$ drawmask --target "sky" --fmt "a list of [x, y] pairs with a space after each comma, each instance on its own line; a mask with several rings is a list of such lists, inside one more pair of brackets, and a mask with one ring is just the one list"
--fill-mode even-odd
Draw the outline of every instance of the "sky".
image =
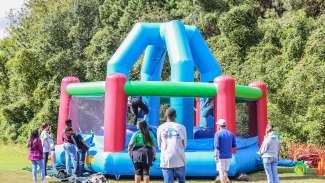
[[11, 9], [19, 9], [23, 4], [25, 0], [0, 0], [0, 39], [4, 38], [6, 35], [6, 28], [8, 25], [8, 20], [6, 18], [8, 14]]

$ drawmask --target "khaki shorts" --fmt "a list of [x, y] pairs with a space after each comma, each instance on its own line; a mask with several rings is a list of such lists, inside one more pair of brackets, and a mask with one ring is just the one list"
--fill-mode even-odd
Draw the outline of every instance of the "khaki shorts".
[[229, 171], [230, 166], [231, 162], [231, 159], [219, 159], [217, 163], [217, 171]]

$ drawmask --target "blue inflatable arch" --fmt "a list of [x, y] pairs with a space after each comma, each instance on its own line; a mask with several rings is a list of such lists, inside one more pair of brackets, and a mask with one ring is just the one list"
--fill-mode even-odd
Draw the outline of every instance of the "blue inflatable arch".
[[[107, 75], [118, 73], [122, 73], [128, 76], [131, 68], [145, 50], [144, 59], [141, 72], [141, 80], [146, 81], [159, 81], [161, 77], [161, 73], [166, 52], [168, 53], [171, 69], [171, 81], [194, 82], [194, 67], [196, 66], [200, 74], [201, 81], [206, 82], [212, 80], [221, 74], [221, 69], [217, 61], [214, 57], [205, 41], [199, 31], [195, 26], [188, 26], [179, 21], [176, 20], [165, 23], [137, 23], [108, 62], [107, 67]], [[193, 99], [189, 98], [171, 98], [171, 106], [177, 110], [177, 122], [186, 126], [187, 130], [188, 138], [193, 138]], [[150, 109], [148, 121], [151, 125], [159, 125], [159, 109], [160, 101], [159, 97], [145, 97]]]

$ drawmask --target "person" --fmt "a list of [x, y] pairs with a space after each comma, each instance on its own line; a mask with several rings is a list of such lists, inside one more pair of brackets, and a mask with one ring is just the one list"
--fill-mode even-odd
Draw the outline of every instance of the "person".
[[48, 141], [50, 145], [50, 158], [52, 162], [52, 169], [55, 170], [56, 170], [56, 161], [55, 150], [55, 146], [53, 138], [53, 134], [51, 128], [51, 126], [48, 131], [49, 131], [49, 136]]
[[144, 120], [143, 121], [139, 121], [137, 124], [138, 131], [133, 134], [130, 141], [128, 145], [128, 151], [133, 163], [135, 170], [135, 181], [136, 183], [140, 183], [142, 176], [145, 183], [149, 183], [149, 171], [151, 164], [152, 166], [152, 161], [156, 159], [156, 149], [154, 141], [155, 141], [155, 138], [152, 132], [148, 129], [147, 124]]
[[[70, 175], [71, 177], [72, 173], [77, 169], [77, 149], [74, 143], [73, 142], [72, 137], [74, 134], [73, 129], [69, 126], [67, 125], [62, 138], [64, 143], [63, 145], [65, 153], [65, 161], [66, 171], [69, 177]], [[72, 171], [70, 166], [72, 163], [73, 169], [74, 171], [73, 171]], [[69, 122], [67, 119], [67, 123], [69, 124]]]
[[143, 111], [144, 115], [144, 120], [145, 120], [149, 111], [148, 107], [143, 101], [141, 96], [132, 96], [128, 98], [128, 103], [130, 107], [131, 111], [130, 109], [131, 112], [134, 116], [133, 120], [133, 124], [136, 125], [138, 120], [139, 114], [139, 108]]
[[185, 183], [185, 153], [184, 151], [187, 143], [186, 138], [186, 130], [184, 126], [175, 122], [176, 120], [176, 111], [172, 108], [168, 108], [165, 114], [167, 121], [158, 127], [157, 134], [158, 147], [161, 151], [160, 158], [160, 166], [162, 170], [164, 181], [164, 183], [174, 183], [174, 177], [176, 177], [179, 183]]
[[76, 175], [78, 176], [82, 176], [84, 172], [84, 165], [86, 154], [89, 149], [89, 147], [85, 142], [80, 134], [74, 134], [72, 137], [73, 142], [76, 146], [78, 151], [77, 152], [77, 158], [76, 171]]
[[219, 127], [219, 131], [215, 133], [214, 141], [215, 155], [217, 170], [219, 172], [220, 182], [222, 183], [226, 183], [230, 182], [228, 176], [228, 172], [230, 167], [232, 155], [232, 148], [236, 148], [236, 141], [235, 137], [233, 133], [226, 129], [226, 121], [223, 119], [219, 119], [217, 123]]
[[33, 179], [34, 183], [37, 183], [37, 166], [39, 166], [40, 170], [41, 178], [41, 182], [44, 183], [45, 183], [45, 170], [43, 158], [43, 149], [41, 139], [40, 141], [38, 130], [33, 130], [30, 136], [30, 138], [28, 142], [29, 153], [28, 158], [32, 163], [32, 171]]
[[47, 174], [47, 165], [49, 157], [50, 149], [50, 142], [49, 137], [50, 139], [49, 131], [49, 127], [50, 127], [48, 123], [46, 122], [42, 124], [41, 127], [40, 131], [41, 131], [40, 139], [41, 139], [43, 150], [43, 157], [45, 169], [45, 177]]
[[279, 183], [279, 178], [277, 168], [278, 161], [279, 149], [280, 142], [278, 137], [274, 131], [272, 125], [269, 123], [266, 128], [266, 134], [264, 138], [263, 142], [260, 148], [259, 153], [262, 157], [263, 161], [263, 165], [267, 176], [268, 183]]
[[203, 106], [204, 109], [205, 107], [205, 109], [202, 115], [204, 120], [205, 126], [207, 125], [207, 120], [209, 116], [214, 116], [214, 98], [212, 97], [209, 98], [208, 97]]

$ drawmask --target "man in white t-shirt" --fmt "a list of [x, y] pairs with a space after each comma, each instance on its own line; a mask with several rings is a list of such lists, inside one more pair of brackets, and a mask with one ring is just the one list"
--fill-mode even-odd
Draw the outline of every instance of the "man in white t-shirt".
[[163, 124], [159, 126], [157, 132], [157, 136], [158, 146], [161, 151], [160, 158], [160, 166], [162, 169], [164, 179], [164, 183], [174, 183], [174, 177], [176, 177], [179, 183], [185, 183], [185, 155], [184, 151], [186, 146], [186, 130], [184, 126], [175, 122], [176, 120], [176, 111], [172, 108], [168, 108], [165, 114], [167, 121]]

